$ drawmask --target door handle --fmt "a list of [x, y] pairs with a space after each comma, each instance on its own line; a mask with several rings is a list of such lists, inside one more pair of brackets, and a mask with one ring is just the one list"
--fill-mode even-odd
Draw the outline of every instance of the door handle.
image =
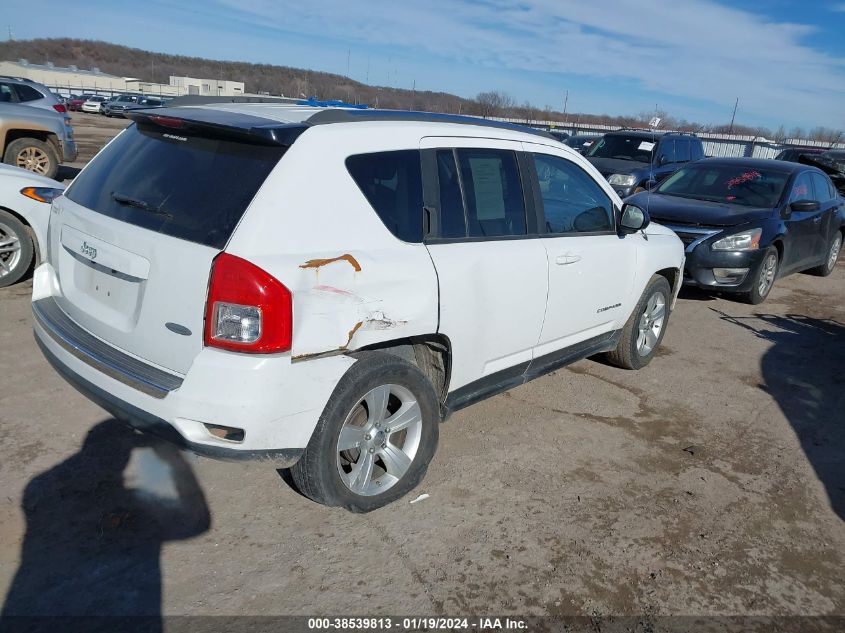
[[581, 257], [580, 255], [572, 254], [564, 254], [556, 257], [556, 263], [559, 265], [566, 265], [574, 263], [580, 261]]

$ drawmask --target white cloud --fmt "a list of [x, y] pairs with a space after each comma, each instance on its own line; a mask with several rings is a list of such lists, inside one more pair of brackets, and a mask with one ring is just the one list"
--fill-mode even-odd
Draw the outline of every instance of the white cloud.
[[[768, 118], [794, 119], [797, 111], [811, 124], [845, 127], [845, 58], [833, 56], [803, 43], [816, 31], [813, 26], [771, 20], [764, 16], [722, 5], [712, 0], [686, 0], [682, 3], [653, 0], [607, 0], [600, 2], [553, 0], [431, 0], [425, 3], [399, 3], [392, 0], [371, 0], [365, 4], [342, 0], [314, 0], [306, 3], [290, 0], [218, 0], [246, 20], [267, 27], [308, 35], [392, 47], [408, 53], [493, 68], [561, 73], [634, 81], [643, 88], [673, 97], [717, 103], [727, 107], [738, 95], [743, 110]], [[621, 103], [618, 111], [628, 111]]]

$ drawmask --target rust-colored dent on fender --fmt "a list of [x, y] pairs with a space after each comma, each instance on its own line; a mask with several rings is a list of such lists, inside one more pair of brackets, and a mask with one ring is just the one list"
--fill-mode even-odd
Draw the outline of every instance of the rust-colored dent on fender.
[[346, 344], [341, 348], [346, 350], [350, 344], [355, 334], [358, 330], [363, 324], [363, 321], [359, 321], [348, 333], [348, 338]]
[[350, 254], [345, 254], [332, 258], [309, 260], [299, 266], [303, 269], [318, 269], [322, 267], [336, 262], [345, 261], [351, 265], [356, 272], [360, 272], [362, 269], [358, 261]]

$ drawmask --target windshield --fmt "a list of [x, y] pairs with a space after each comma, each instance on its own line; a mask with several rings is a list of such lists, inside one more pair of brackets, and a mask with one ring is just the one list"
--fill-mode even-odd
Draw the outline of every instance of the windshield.
[[593, 144], [588, 156], [600, 158], [609, 158], [634, 161], [646, 163], [651, 163], [657, 142], [640, 136], [629, 136], [613, 134], [614, 135], [606, 135]]
[[750, 207], [772, 207], [777, 206], [790, 173], [738, 165], [700, 164], [686, 167], [679, 170], [658, 187], [657, 192], [663, 194]]

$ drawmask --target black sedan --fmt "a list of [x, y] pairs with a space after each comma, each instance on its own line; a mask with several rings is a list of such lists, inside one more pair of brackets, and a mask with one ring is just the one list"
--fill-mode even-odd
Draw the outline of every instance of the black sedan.
[[829, 177], [822, 170], [806, 165], [770, 160], [712, 158], [689, 164], [668, 178], [654, 191], [635, 194], [625, 201], [647, 210], [652, 219], [674, 230], [686, 246], [685, 284], [708, 289], [741, 293], [750, 303], [757, 304], [765, 300], [776, 279], [794, 272], [809, 270], [823, 277], [832, 273], [841, 249], [845, 232], [845, 199], [839, 196]]

